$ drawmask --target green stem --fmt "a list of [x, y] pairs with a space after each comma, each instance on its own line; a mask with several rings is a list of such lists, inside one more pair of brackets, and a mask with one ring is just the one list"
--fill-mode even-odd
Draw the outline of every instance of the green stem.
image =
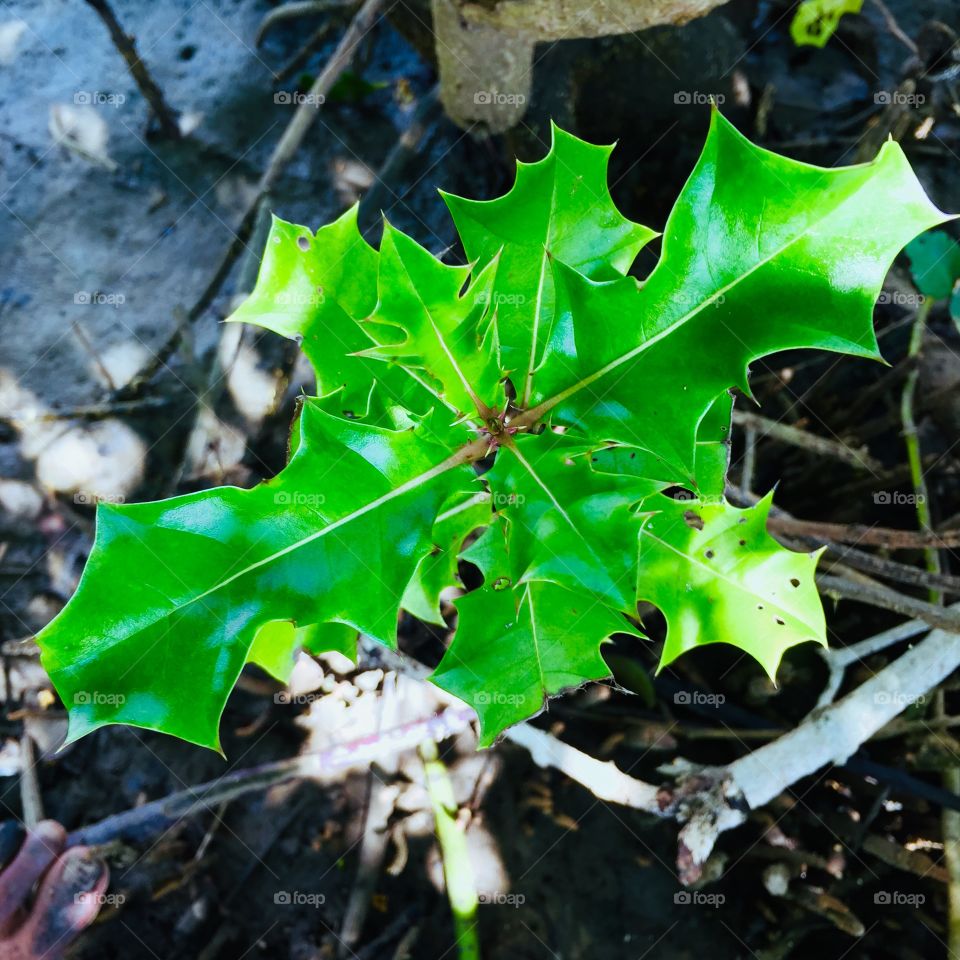
[[422, 743], [420, 753], [424, 765], [427, 788], [435, 818], [436, 829], [443, 865], [447, 894], [453, 916], [459, 960], [480, 960], [480, 946], [477, 931], [478, 897], [464, 832], [457, 822], [457, 807], [450, 778], [446, 768], [439, 756], [436, 744], [433, 740]]
[[[932, 524], [919, 440], [914, 414], [914, 403], [919, 374], [919, 366], [915, 364], [907, 376], [901, 400], [901, 418], [915, 498], [916, 513], [920, 529], [926, 533], [932, 532]], [[925, 298], [918, 307], [908, 350], [908, 358], [912, 359], [918, 357], [922, 346], [926, 324], [932, 303], [931, 298]], [[927, 547], [924, 552], [926, 569], [931, 573], [938, 574], [942, 572], [939, 553], [934, 547]], [[930, 601], [939, 604], [942, 600], [942, 594], [936, 590], [930, 590]]]

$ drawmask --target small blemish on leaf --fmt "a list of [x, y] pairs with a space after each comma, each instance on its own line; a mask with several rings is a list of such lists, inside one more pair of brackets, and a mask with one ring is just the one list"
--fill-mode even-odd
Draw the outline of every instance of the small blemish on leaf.
[[775, 621], [777, 624], [782, 626], [785, 625], [785, 621], [781, 618], [776, 616]]
[[713, 550], [709, 549], [705, 551], [705, 557], [708, 559], [712, 559], [715, 555]]
[[501, 591], [510, 587], [511, 583], [511, 579], [508, 577], [500, 577], [495, 579], [492, 585], [492, 589], [496, 591]]
[[795, 588], [799, 588], [800, 584], [800, 583], [799, 579], [795, 578], [791, 578], [790, 581], [791, 586]]
[[746, 541], [744, 539], [740, 539], [737, 543], [741, 546], [745, 546], [746, 545]]
[[692, 510], [684, 511], [683, 518], [686, 524], [693, 529], [702, 530], [704, 527], [704, 523], [702, 517]]

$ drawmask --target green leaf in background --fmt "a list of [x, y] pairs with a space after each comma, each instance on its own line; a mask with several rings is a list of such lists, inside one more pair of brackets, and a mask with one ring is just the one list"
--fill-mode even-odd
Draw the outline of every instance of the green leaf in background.
[[515, 185], [505, 196], [489, 201], [477, 201], [442, 193], [455, 222], [469, 260], [483, 265], [500, 258], [493, 294], [497, 312], [504, 369], [510, 373], [522, 406], [530, 395], [533, 376], [549, 333], [553, 315], [553, 281], [547, 255], [555, 256], [590, 278], [607, 279], [627, 272], [639, 251], [656, 233], [623, 217], [612, 202], [607, 185], [607, 164], [613, 148], [590, 145], [552, 125], [552, 144], [547, 156], [534, 164], [518, 163]]
[[910, 262], [911, 271], [916, 287], [922, 295], [936, 299], [945, 299], [951, 297], [960, 277], [960, 246], [947, 232], [940, 230], [932, 230], [918, 236], [906, 246], [905, 252]]
[[661, 669], [682, 654], [704, 644], [722, 642], [736, 645], [758, 660], [773, 680], [784, 652], [796, 644], [811, 640], [826, 645], [825, 619], [813, 576], [819, 553], [803, 554], [783, 549], [765, 530], [771, 501], [769, 496], [751, 508], [741, 510], [724, 503], [706, 504], [660, 497], [661, 504], [648, 503], [651, 513], [645, 520], [640, 537], [638, 595], [659, 607], [667, 621], [668, 630], [660, 664]]
[[[478, 708], [484, 745], [562, 690], [609, 674], [599, 648], [614, 633], [634, 634], [639, 599], [659, 606], [669, 625], [661, 665], [706, 643], [725, 642], [750, 653], [772, 677], [786, 649], [806, 640], [824, 643], [824, 616], [813, 578], [816, 557], [785, 550], [765, 532], [769, 501], [738, 511], [723, 500], [734, 386], [749, 394], [749, 363], [779, 350], [813, 347], [877, 359], [871, 312], [890, 262], [907, 241], [947, 218], [928, 201], [897, 143], [888, 142], [873, 163], [829, 170], [798, 163], [755, 147], [715, 112], [704, 151], [667, 221], [660, 261], [642, 285], [624, 273], [652, 233], [621, 216], [605, 183], [609, 151], [557, 130], [547, 158], [521, 168], [508, 195], [486, 203], [446, 197], [472, 264], [450, 267], [388, 225], [378, 254], [358, 235], [355, 208], [318, 232], [275, 220], [255, 291], [233, 316], [300, 340], [316, 371], [321, 397], [306, 400], [292, 431], [292, 460], [276, 478], [249, 491], [227, 487], [153, 503], [99, 507], [96, 542], [74, 598], [38, 638], [44, 663], [69, 710], [71, 739], [111, 722], [158, 730], [218, 749], [217, 721], [239, 671], [251, 662], [284, 680], [298, 650], [354, 652], [358, 632], [394, 646], [399, 609], [441, 625], [440, 597], [457, 579], [458, 552], [483, 573], [484, 586], [458, 599], [458, 628], [433, 680]], [[663, 494], [676, 486], [689, 492], [685, 501]]]
[[791, 37], [798, 46], [809, 45], [823, 48], [838, 28], [842, 15], [860, 13], [864, 0], [803, 0], [795, 12], [790, 28]]

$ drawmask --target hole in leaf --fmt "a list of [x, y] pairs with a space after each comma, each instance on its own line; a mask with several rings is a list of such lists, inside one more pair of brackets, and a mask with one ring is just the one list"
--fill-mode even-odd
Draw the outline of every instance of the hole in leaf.
[[795, 578], [791, 578], [790, 583], [792, 587], [797, 588], [801, 585], [799, 579]]
[[705, 557], [708, 559], [712, 559], [715, 555], [713, 550], [709, 549], [705, 551]]
[[308, 251], [310, 248], [310, 240], [305, 236], [302, 235], [297, 238], [297, 244], [299, 248], [303, 251]]

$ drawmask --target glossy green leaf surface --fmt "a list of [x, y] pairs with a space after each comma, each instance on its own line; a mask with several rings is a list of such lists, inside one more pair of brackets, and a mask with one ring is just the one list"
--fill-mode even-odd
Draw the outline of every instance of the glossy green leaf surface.
[[504, 728], [540, 713], [549, 695], [609, 676], [610, 670], [600, 654], [600, 644], [614, 633], [637, 633], [625, 619], [583, 593], [575, 593], [549, 583], [527, 583], [519, 590], [495, 590], [483, 586], [458, 600], [459, 626], [454, 642], [431, 678], [435, 684], [473, 706], [480, 720], [480, 746], [489, 746]]
[[470, 280], [471, 268], [445, 265], [417, 243], [386, 224], [380, 253], [379, 300], [374, 316], [363, 326], [381, 346], [367, 348], [362, 356], [399, 361], [436, 387], [436, 395], [464, 414], [486, 418], [502, 406], [497, 334], [491, 302], [491, 290], [497, 266], [495, 259]]
[[[70, 739], [110, 722], [170, 732], [192, 742], [218, 748], [217, 720], [261, 626], [280, 619], [303, 625], [335, 621], [395, 646], [397, 615], [402, 596], [422, 558], [432, 549], [431, 533], [439, 510], [460, 485], [470, 490], [473, 474], [468, 468], [436, 470], [448, 454], [416, 430], [396, 432], [330, 416], [308, 402], [301, 417], [300, 444], [286, 469], [271, 481], [249, 490], [226, 487], [155, 503], [99, 507], [96, 541], [77, 593], [43, 634], [44, 664], [70, 711]], [[273, 672], [282, 673], [283, 652], [274, 633], [253, 657]]]
[[660, 666], [666, 666], [683, 653], [705, 644], [720, 642], [733, 643], [757, 659], [773, 680], [783, 652], [804, 640], [826, 644], [825, 619], [813, 576], [818, 554], [803, 554], [783, 549], [765, 530], [770, 498], [742, 511], [727, 504], [667, 499], [661, 496], [646, 503], [651, 513], [645, 518], [639, 539], [638, 596], [656, 605], [666, 617], [668, 630]]
[[443, 195], [455, 222], [469, 260], [482, 265], [500, 259], [493, 291], [498, 320], [504, 371], [509, 371], [521, 402], [530, 396], [533, 375], [548, 337], [554, 314], [554, 291], [549, 256], [556, 257], [590, 278], [602, 280], [625, 274], [640, 250], [656, 233], [625, 218], [616, 208], [607, 189], [607, 167], [611, 148], [586, 143], [552, 125], [552, 146], [544, 159], [532, 164], [518, 163], [515, 186], [504, 196], [491, 201], [476, 201], [448, 194]]
[[667, 221], [661, 261], [639, 291], [631, 278], [598, 283], [555, 260], [559, 304], [545, 358], [535, 380], [534, 402], [555, 421], [591, 436], [640, 446], [667, 461], [686, 482], [693, 482], [696, 428], [723, 389], [736, 385], [749, 394], [748, 363], [778, 350], [807, 346], [879, 359], [872, 321], [873, 307], [894, 256], [914, 235], [943, 220], [943, 215], [929, 202], [897, 143], [887, 142], [874, 162], [830, 171], [793, 161], [755, 147], [715, 111], [705, 149]]
[[227, 320], [251, 323], [299, 341], [316, 374], [319, 395], [335, 394], [343, 412], [360, 417], [367, 413], [374, 381], [379, 387], [373, 394], [377, 412], [393, 405], [425, 414], [437, 401], [409, 372], [357, 356], [374, 343], [358, 322], [372, 315], [378, 300], [379, 255], [358, 233], [356, 204], [332, 223], [315, 231], [274, 217], [254, 291]]
[[661, 260], [643, 283], [625, 273], [652, 232], [626, 219], [613, 204], [606, 180], [609, 151], [557, 130], [545, 159], [519, 167], [515, 187], [496, 201], [446, 197], [471, 263], [448, 265], [388, 224], [378, 253], [358, 235], [355, 209], [316, 233], [276, 219], [255, 290], [233, 317], [299, 340], [317, 372], [320, 396], [306, 400], [291, 433], [291, 461], [275, 478], [248, 491], [227, 487], [153, 503], [99, 507], [95, 544], [75, 596], [39, 637], [43, 661], [70, 712], [71, 739], [112, 722], [159, 730], [217, 749], [220, 712], [242, 667], [252, 662], [283, 681], [298, 651], [355, 653], [358, 632], [394, 646], [399, 610], [441, 626], [462, 562], [479, 567], [484, 585], [456, 600], [455, 634], [432, 680], [477, 708], [484, 745], [510, 724], [538, 713], [550, 696], [608, 674], [600, 645], [617, 632], [643, 637], [637, 626], [638, 601], [655, 604], [668, 621], [661, 666], [708, 643], [727, 642], [747, 652], [773, 677], [785, 650], [803, 641], [825, 642], [824, 616], [813, 578], [816, 557], [783, 549], [765, 531], [769, 501], [738, 511], [724, 500], [734, 386], [749, 394], [749, 363], [783, 349], [817, 348], [877, 359], [871, 311], [891, 260], [914, 236], [947, 219], [929, 202], [896, 143], [887, 143], [873, 163], [827, 171], [759, 150], [715, 112], [706, 145], [665, 226]]

